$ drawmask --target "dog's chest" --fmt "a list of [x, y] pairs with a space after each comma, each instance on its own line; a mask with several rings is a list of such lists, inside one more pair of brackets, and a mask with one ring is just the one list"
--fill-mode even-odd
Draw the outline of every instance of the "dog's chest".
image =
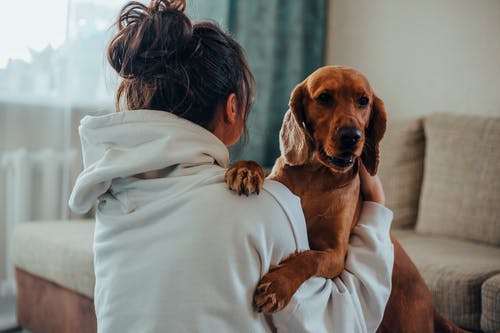
[[350, 227], [353, 223], [359, 212], [360, 204], [360, 180], [356, 169], [352, 173], [342, 174], [335, 174], [326, 169], [305, 166], [297, 167], [284, 167], [279, 165], [273, 170], [272, 179], [282, 182], [286, 186], [296, 195], [300, 197], [303, 211], [305, 216], [308, 232], [315, 226], [319, 226], [332, 223], [338, 226], [342, 225]]
[[333, 188], [327, 191], [323, 192], [315, 190], [313, 186], [307, 188], [299, 194], [302, 206], [306, 220], [306, 224], [308, 229], [314, 225], [328, 223], [341, 223], [352, 224], [355, 217], [356, 217], [360, 199], [360, 193], [359, 178], [356, 177], [353, 181], [339, 188]]

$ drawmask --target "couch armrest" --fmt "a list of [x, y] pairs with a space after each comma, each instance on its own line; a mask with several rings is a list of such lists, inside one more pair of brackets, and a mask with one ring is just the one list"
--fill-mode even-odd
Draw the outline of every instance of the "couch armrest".
[[481, 305], [482, 309], [481, 318], [481, 329], [485, 332], [496, 332], [500, 331], [500, 273], [488, 279], [482, 284], [481, 289]]

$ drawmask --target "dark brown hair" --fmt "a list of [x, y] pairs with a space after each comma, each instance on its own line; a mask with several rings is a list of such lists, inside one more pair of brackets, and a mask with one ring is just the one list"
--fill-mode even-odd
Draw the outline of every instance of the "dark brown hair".
[[168, 111], [207, 128], [210, 126], [218, 106], [225, 101], [231, 93], [235, 93], [239, 107], [246, 119], [253, 101], [255, 81], [247, 63], [242, 47], [216, 24], [212, 22], [203, 22], [192, 24], [190, 20], [184, 13], [186, 6], [185, 0], [152, 0], [149, 6], [134, 1], [126, 4], [120, 12], [117, 24], [118, 32], [109, 45], [107, 51], [108, 61], [122, 79], [116, 93], [116, 109], [120, 111], [120, 102], [123, 97], [129, 110], [150, 109]]

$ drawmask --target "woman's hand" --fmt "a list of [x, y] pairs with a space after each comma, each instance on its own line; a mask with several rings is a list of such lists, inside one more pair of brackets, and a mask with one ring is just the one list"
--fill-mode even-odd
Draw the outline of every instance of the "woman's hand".
[[363, 164], [364, 163], [360, 163], [360, 171], [361, 191], [365, 201], [372, 201], [380, 204], [385, 205], [385, 196], [381, 181], [378, 175], [372, 176], [370, 175]]

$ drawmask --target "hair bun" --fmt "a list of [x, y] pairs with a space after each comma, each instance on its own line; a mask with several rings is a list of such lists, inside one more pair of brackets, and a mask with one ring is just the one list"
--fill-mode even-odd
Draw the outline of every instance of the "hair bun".
[[184, 12], [186, 8], [186, 4], [185, 0], [152, 0], [149, 6], [149, 9], [154, 12], [166, 10], [174, 10], [182, 12]]
[[192, 39], [193, 29], [191, 22], [184, 12], [186, 5], [185, 0], [152, 0], [149, 6], [133, 1], [125, 5], [120, 12], [117, 23], [118, 33], [111, 41], [107, 53], [108, 61], [120, 76], [124, 78], [141, 78], [148, 79], [165, 74], [165, 70], [170, 65], [177, 64], [183, 59]]

